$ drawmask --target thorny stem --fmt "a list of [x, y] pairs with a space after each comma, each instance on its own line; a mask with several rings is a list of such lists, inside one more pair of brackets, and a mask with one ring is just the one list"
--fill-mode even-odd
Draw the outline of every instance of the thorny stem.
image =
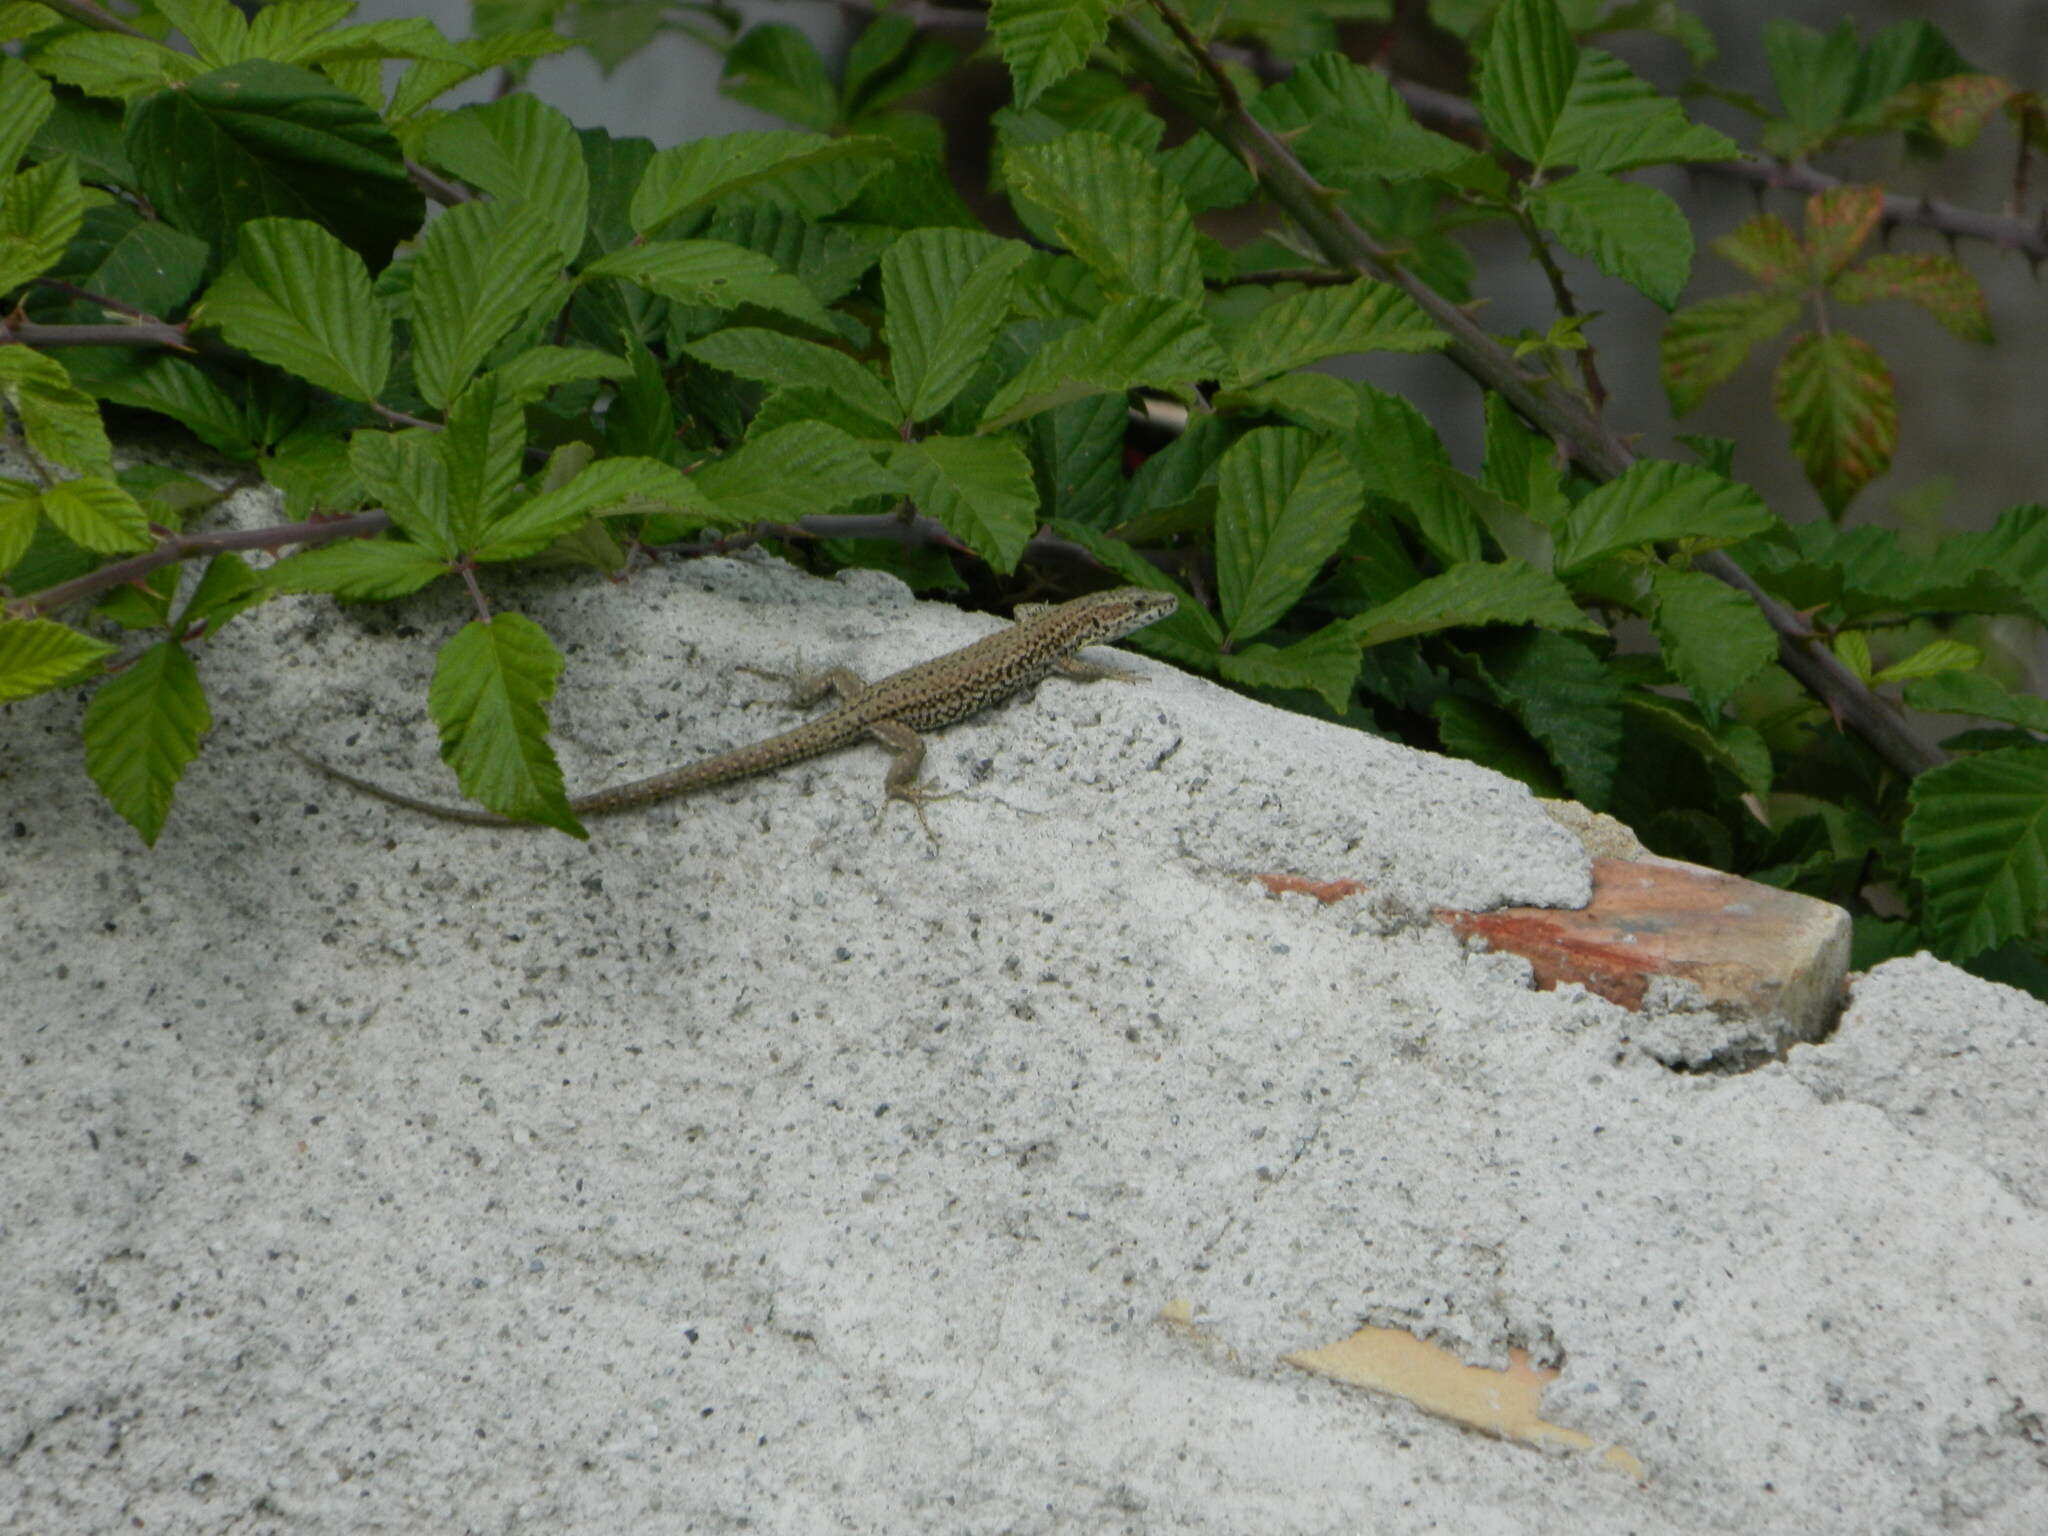
[[[1557, 308], [1564, 317], [1577, 317], [1580, 313], [1563, 272], [1534, 220], [1525, 211], [1517, 210], [1516, 223], [1521, 228], [1538, 263], [1549, 281]], [[1588, 401], [1596, 413], [1603, 409], [1609, 395], [1599, 375], [1593, 349], [1590, 344], [1577, 351], [1578, 365]]]

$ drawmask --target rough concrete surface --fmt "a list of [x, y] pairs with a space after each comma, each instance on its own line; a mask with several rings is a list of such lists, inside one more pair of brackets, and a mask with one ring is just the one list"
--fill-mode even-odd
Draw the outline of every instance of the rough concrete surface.
[[[867, 747], [564, 836], [438, 824], [319, 781], [275, 745], [284, 736], [411, 791], [447, 794], [423, 706], [433, 646], [467, 616], [455, 593], [361, 613], [289, 600], [244, 617], [200, 654], [217, 725], [154, 852], [99, 803], [79, 764], [76, 694], [0, 710], [0, 1383], [0, 1526], [19, 1532], [1736, 1532], [2048, 1531], [2048, 1248], [2041, 1127], [2048, 1010], [1923, 959], [1863, 977], [1839, 1034], [1740, 1076], [1675, 1073], [1633, 1043], [1640, 1019], [1574, 987], [1532, 992], [1527, 963], [1462, 945], [1431, 911], [1584, 902], [1588, 856], [1520, 787], [1480, 770], [1274, 711], [1149, 663], [1144, 687], [1063, 683], [932, 739], [934, 849], [902, 807], [877, 818], [882, 754]], [[990, 621], [916, 603], [879, 576], [818, 583], [761, 560], [646, 570], [620, 586], [573, 575], [504, 590], [570, 652], [555, 721], [572, 787], [643, 773], [786, 725], [775, 684], [734, 668], [846, 662], [874, 675], [984, 633]], [[1545, 1416], [1641, 1460], [1645, 1475], [1475, 1432], [1281, 1363], [1371, 1323], [1401, 1327], [1485, 1365], [1519, 1346], [1560, 1369]], [[1370, 895], [1330, 906], [1259, 885], [1270, 874], [1364, 881]]]

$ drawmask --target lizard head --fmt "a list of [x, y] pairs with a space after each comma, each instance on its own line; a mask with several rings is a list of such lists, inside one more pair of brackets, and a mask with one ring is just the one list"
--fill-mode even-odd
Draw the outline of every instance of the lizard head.
[[1071, 601], [1063, 606], [1079, 620], [1084, 644], [1100, 643], [1120, 638], [1170, 615], [1178, 607], [1178, 597], [1171, 593], [1147, 588], [1130, 586], [1089, 594]]

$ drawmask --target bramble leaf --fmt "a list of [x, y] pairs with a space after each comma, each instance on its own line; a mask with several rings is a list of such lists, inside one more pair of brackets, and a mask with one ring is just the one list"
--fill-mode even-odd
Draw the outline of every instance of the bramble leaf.
[[374, 292], [361, 258], [321, 226], [301, 219], [265, 218], [241, 226], [237, 256], [203, 296], [194, 320], [218, 328], [232, 345], [345, 398], [374, 402], [385, 384], [391, 361], [391, 321]]
[[1296, 427], [1268, 427], [1252, 430], [1229, 449], [1219, 462], [1216, 531], [1217, 572], [1227, 645], [1240, 644], [1264, 632], [1296, 603], [1329, 558], [1342, 546], [1363, 502], [1363, 487], [1339, 446]]
[[2003, 942], [2033, 933], [2048, 903], [2048, 748], [2021, 746], [1991, 751], [1931, 769], [1914, 780], [1910, 793], [1913, 807], [1902, 832], [1912, 854], [1912, 870], [1926, 893], [1926, 921], [1947, 957], [1959, 962]]
[[1773, 401], [1775, 411], [1790, 431], [1792, 444], [1830, 515], [1838, 515], [1865, 484], [1888, 470], [1899, 433], [1892, 378], [1880, 355], [1863, 339], [1841, 331], [1803, 334], [1789, 349], [1776, 371]]
[[564, 662], [544, 630], [520, 614], [503, 612], [486, 621], [473, 619], [441, 646], [429, 692], [429, 709], [441, 732], [441, 757], [455, 771], [464, 794], [504, 816], [544, 823], [580, 838], [588, 836], [567, 806], [561, 771], [547, 740], [549, 724], [547, 713]]
[[114, 809], [134, 826], [146, 844], [153, 846], [167, 818], [175, 789], [188, 763], [198, 754], [200, 738], [212, 727], [210, 709], [193, 662], [178, 642], [167, 640], [154, 645], [101, 685], [86, 710], [83, 725], [86, 769]]
[[932, 436], [896, 447], [889, 464], [921, 511], [937, 520], [1003, 574], [1014, 570], [1039, 521], [1039, 497], [1030, 462], [1019, 443], [1010, 436], [961, 437]]
[[1694, 248], [1690, 224], [1674, 202], [1658, 190], [1589, 170], [1539, 188], [1531, 200], [1537, 219], [1575, 253], [1594, 260], [1606, 274], [1628, 283], [1668, 310], [1674, 306], [1689, 279]]

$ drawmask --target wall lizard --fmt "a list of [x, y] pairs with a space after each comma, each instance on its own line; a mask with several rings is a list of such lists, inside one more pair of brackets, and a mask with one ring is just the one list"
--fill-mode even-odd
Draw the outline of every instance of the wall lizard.
[[[920, 732], [940, 729], [980, 712], [1054, 674], [1077, 680], [1135, 680], [1136, 674], [1078, 659], [1080, 649], [1123, 637], [1174, 612], [1176, 596], [1146, 588], [1126, 587], [1083, 596], [1061, 604], [1018, 604], [1014, 625], [946, 654], [869, 683], [839, 667], [802, 683], [800, 702], [815, 702], [830, 691], [839, 701], [824, 714], [780, 734], [638, 780], [599, 789], [567, 802], [577, 815], [607, 814], [632, 809], [788, 766], [868, 739], [878, 740], [894, 754], [884, 782], [885, 798], [909, 801], [923, 822], [925, 802], [944, 797], [916, 783], [925, 748]], [[529, 825], [484, 810], [416, 799], [346, 772], [292, 748], [309, 766], [378, 799], [444, 819], [490, 826]]]

